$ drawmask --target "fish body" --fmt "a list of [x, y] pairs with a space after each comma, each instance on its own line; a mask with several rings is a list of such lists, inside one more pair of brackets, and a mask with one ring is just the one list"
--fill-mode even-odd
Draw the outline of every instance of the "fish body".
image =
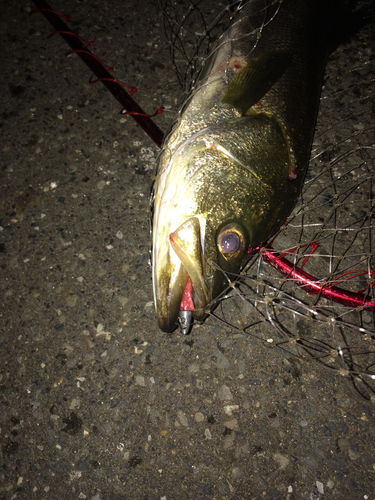
[[341, 2], [313, 0], [286, 0], [282, 1], [252, 0], [245, 7], [235, 22], [220, 38], [206, 62], [196, 86], [180, 111], [178, 118], [164, 142], [154, 188], [153, 213], [153, 279], [154, 297], [159, 327], [166, 332], [176, 329], [180, 309], [188, 309], [197, 321], [205, 318], [215, 300], [246, 262], [249, 251], [269, 239], [284, 222], [295, 205], [301, 190], [308, 165], [326, 60], [336, 41], [332, 33], [338, 32], [335, 8]]

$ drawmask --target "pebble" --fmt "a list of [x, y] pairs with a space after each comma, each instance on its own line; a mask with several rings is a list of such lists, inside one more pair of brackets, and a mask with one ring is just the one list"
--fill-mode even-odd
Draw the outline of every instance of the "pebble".
[[182, 411], [178, 411], [177, 415], [180, 422], [183, 426], [188, 427], [188, 420], [184, 413]]
[[232, 400], [233, 398], [233, 396], [228, 386], [224, 385], [223, 385], [218, 388], [218, 398], [221, 400]]
[[145, 381], [145, 380], [144, 376], [140, 375], [136, 375], [135, 378], [136, 384], [140, 386], [144, 387], [146, 386]]
[[198, 363], [191, 363], [193, 364], [189, 365], [188, 370], [189, 373], [197, 373], [199, 371], [200, 367]]
[[224, 424], [228, 429], [235, 430], [239, 430], [239, 426], [238, 421], [237, 419], [233, 419], [231, 420], [224, 423]]
[[274, 455], [273, 453], [273, 458], [279, 465], [280, 469], [284, 469], [289, 465], [290, 461], [288, 457], [279, 453], [275, 453]]
[[74, 295], [71, 295], [67, 298], [66, 303], [68, 307], [73, 307], [75, 306], [78, 299], [78, 295], [72, 294]]
[[323, 495], [324, 493], [324, 487], [323, 483], [319, 482], [321, 481], [316, 481], [316, 486], [319, 493]]
[[205, 416], [200, 412], [196, 412], [194, 416], [196, 422], [201, 422], [205, 420]]
[[210, 358], [213, 364], [217, 366], [220, 369], [224, 369], [222, 370], [228, 369], [230, 368], [230, 364], [227, 357], [219, 350], [216, 350], [211, 356]]
[[232, 469], [232, 475], [233, 479], [240, 479], [244, 476], [243, 471], [240, 467], [236, 467]]
[[212, 435], [209, 429], [205, 429], [205, 437], [208, 439], [212, 439]]
[[80, 407], [80, 400], [76, 398], [73, 398], [71, 402], [69, 407], [71, 410], [76, 409]]
[[225, 413], [230, 416], [232, 415], [232, 412], [239, 409], [239, 405], [226, 405], [224, 408]]

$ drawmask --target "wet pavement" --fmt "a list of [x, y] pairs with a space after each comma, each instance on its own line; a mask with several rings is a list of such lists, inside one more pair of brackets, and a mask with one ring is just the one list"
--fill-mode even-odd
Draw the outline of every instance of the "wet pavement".
[[[155, 319], [148, 257], [149, 247], [149, 197], [158, 149], [131, 118], [119, 115], [120, 107], [100, 83], [88, 84], [90, 73], [77, 56], [63, 57], [68, 47], [59, 37], [45, 38], [52, 30], [41, 14], [27, 15], [33, 4], [16, 0], [3, 6], [1, 24], [2, 39], [1, 106], [0, 323], [0, 442], [1, 446], [0, 499], [79, 499], [108, 500], [139, 499], [159, 500], [184, 499], [375, 499], [375, 424], [373, 403], [360, 397], [343, 377], [257, 340], [258, 331], [273, 333], [270, 324], [259, 324], [251, 337], [210, 318], [187, 337], [159, 332]], [[72, 16], [71, 29], [95, 42], [94, 53], [115, 69], [115, 77], [140, 89], [135, 98], [150, 114], [163, 104], [167, 110], [156, 122], [165, 131], [178, 105], [179, 93], [163, 33], [162, 14], [157, 2], [94, 2], [54, 2], [53, 7]], [[334, 57], [329, 69], [334, 75], [336, 59], [353, 61], [369, 51], [370, 25]], [[319, 117], [322, 128], [333, 117]]]

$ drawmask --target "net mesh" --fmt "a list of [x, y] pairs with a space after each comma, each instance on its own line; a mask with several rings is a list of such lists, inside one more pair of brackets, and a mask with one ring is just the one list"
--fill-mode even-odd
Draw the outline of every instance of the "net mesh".
[[[338, 286], [342, 289], [361, 294], [375, 304], [375, 278], [373, 268], [374, 229], [374, 182], [375, 138], [373, 116], [375, 88], [372, 28], [370, 24], [360, 31], [349, 44], [340, 46], [330, 58], [327, 68], [309, 168], [301, 196], [293, 212], [272, 241], [272, 247], [293, 265], [313, 276], [322, 289]], [[240, 276], [227, 276], [230, 285], [225, 293], [217, 299], [212, 318], [237, 330], [256, 337], [269, 346], [275, 346], [299, 357], [306, 357], [352, 380], [358, 391], [366, 398], [374, 398], [375, 384], [375, 326], [373, 309], [360, 306], [350, 307], [323, 298], [321, 294], [310, 295], [291, 275], [285, 276], [263, 260], [262, 252], [254, 254]], [[224, 31], [237, 14], [240, 2], [224, 5], [203, 0], [195, 2], [168, 2], [163, 3], [165, 27], [178, 80], [185, 91], [193, 87], [205, 58], [213, 43]]]

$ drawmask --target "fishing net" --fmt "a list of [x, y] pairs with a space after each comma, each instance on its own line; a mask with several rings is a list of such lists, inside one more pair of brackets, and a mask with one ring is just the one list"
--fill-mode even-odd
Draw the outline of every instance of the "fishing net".
[[[374, 230], [374, 186], [375, 139], [373, 117], [375, 86], [374, 44], [371, 24], [366, 26], [346, 44], [339, 47], [328, 62], [309, 168], [301, 196], [293, 212], [266, 249], [260, 249], [252, 255], [241, 276], [227, 276], [231, 286], [218, 300], [211, 318], [242, 332], [255, 336], [265, 343], [286, 350], [292, 355], [306, 357], [333, 371], [352, 379], [357, 390], [366, 398], [374, 398], [375, 383], [375, 325], [374, 316], [375, 272], [373, 268]], [[185, 91], [194, 85], [205, 58], [212, 44], [226, 29], [237, 13], [238, 2], [228, 5], [206, 1], [173, 3], [168, 0], [163, 3], [165, 28], [177, 77]], [[311, 276], [315, 289], [315, 294], [306, 293], [310, 285], [296, 276], [295, 269]], [[286, 259], [290, 269], [282, 275], [277, 268], [277, 259]], [[351, 296], [357, 299], [355, 303], [337, 302], [337, 298]], [[338, 290], [334, 301], [326, 292]]]

